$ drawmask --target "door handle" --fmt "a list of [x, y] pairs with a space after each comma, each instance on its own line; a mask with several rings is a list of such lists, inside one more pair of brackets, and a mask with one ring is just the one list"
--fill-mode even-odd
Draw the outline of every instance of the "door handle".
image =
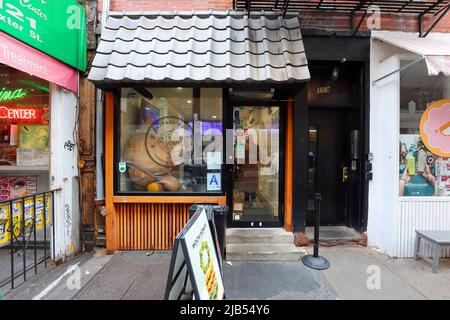
[[349, 178], [348, 173], [348, 167], [343, 167], [342, 170], [342, 182], [347, 182]]

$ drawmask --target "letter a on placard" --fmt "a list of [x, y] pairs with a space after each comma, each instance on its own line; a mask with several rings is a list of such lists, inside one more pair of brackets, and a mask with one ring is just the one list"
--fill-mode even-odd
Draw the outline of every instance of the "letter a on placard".
[[221, 186], [220, 173], [208, 173], [207, 176], [207, 190], [210, 191], [219, 191], [221, 190]]
[[216, 177], [217, 176], [213, 175], [211, 180], [210, 183], [211, 185], [215, 184], [214, 185], [218, 186], [218, 182]]

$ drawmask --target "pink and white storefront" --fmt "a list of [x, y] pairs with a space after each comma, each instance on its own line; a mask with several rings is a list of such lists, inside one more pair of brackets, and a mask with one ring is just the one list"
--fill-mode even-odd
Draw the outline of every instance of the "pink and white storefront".
[[27, 45], [0, 31], [0, 160], [1, 200], [3, 201], [58, 189], [54, 199], [55, 217], [52, 225], [54, 232], [54, 246], [51, 250], [54, 254], [53, 260], [64, 259], [80, 250], [79, 227], [79, 218], [77, 146], [77, 122], [79, 75], [77, 70], [42, 52]]
[[[373, 178], [369, 186], [369, 212], [367, 229], [369, 244], [377, 246], [392, 257], [414, 257], [415, 230], [450, 230], [450, 34], [430, 33], [425, 39], [414, 33], [381, 31], [373, 31], [371, 42], [371, 79], [370, 146], [373, 163]], [[446, 249], [441, 255], [450, 256], [450, 250]]]

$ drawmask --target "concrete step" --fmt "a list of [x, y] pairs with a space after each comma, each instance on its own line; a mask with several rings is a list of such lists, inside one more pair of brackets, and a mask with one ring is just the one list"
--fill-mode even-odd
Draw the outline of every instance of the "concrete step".
[[239, 228], [227, 229], [227, 243], [266, 243], [293, 244], [294, 238], [293, 234], [284, 230], [280, 228], [263, 228], [259, 229]]
[[297, 261], [304, 255], [304, 251], [293, 244], [281, 244], [277, 243], [273, 244], [265, 243], [228, 243], [226, 251], [226, 260], [229, 261]]
[[98, 234], [97, 239], [96, 237], [95, 245], [99, 247], [106, 247], [106, 235], [104, 234]]

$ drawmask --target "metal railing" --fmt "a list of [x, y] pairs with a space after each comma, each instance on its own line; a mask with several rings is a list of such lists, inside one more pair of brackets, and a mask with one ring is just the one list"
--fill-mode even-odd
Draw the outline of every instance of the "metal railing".
[[[9, 277], [0, 280], [0, 288], [10, 282], [11, 284], [11, 291], [15, 286], [15, 280], [23, 275], [23, 281], [27, 281], [27, 272], [34, 270], [35, 276], [38, 272], [38, 265], [43, 263], [46, 269], [49, 260], [51, 259], [50, 250], [55, 250], [54, 209], [55, 198], [55, 193], [62, 189], [57, 189], [4, 201], [0, 201], [0, 250], [10, 252], [2, 257], [7, 258], [9, 254], [11, 270]], [[43, 256], [38, 258], [38, 251], [43, 251]], [[51, 232], [51, 238], [47, 232]], [[21, 269], [17, 273], [15, 269]], [[52, 241], [52, 245], [50, 247], [50, 241]], [[18, 264], [19, 268], [14, 267]]]

